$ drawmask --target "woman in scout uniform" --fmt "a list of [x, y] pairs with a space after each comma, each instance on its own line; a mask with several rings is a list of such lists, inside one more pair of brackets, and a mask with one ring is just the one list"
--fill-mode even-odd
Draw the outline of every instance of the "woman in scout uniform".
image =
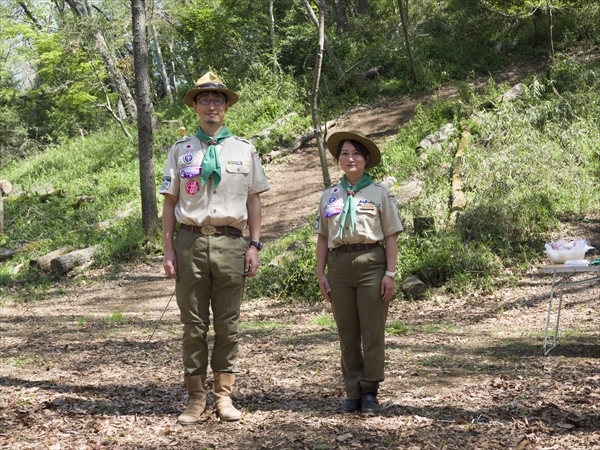
[[364, 170], [377, 166], [380, 161], [380, 151], [373, 142], [357, 131], [333, 132], [327, 140], [327, 147], [345, 174], [338, 184], [326, 189], [322, 195], [314, 229], [318, 235], [317, 248], [317, 273], [320, 290], [331, 303], [341, 345], [341, 364], [347, 399], [335, 412], [349, 413], [359, 410], [366, 415], [373, 415], [379, 412], [377, 397], [379, 383], [384, 380], [385, 339], [385, 326], [389, 302], [395, 290], [397, 247], [397, 235], [403, 230], [394, 197], [385, 186], [374, 182]]

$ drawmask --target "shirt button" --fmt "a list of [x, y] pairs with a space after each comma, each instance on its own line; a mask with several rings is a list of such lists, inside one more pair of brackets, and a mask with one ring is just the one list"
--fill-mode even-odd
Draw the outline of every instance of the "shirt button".
[[212, 212], [215, 213], [217, 212], [215, 208]]
[[213, 190], [213, 194], [216, 194], [217, 193], [216, 189], [214, 192]]

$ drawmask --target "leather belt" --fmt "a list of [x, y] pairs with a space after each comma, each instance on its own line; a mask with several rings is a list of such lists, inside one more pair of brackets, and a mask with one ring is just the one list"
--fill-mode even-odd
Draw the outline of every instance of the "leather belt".
[[218, 234], [221, 235], [228, 235], [243, 236], [243, 233], [238, 229], [234, 227], [230, 226], [215, 226], [209, 225], [199, 226], [195, 226], [184, 224], [180, 224], [180, 229], [186, 230], [194, 233], [198, 233], [206, 236], [210, 236]]
[[335, 251], [344, 253], [355, 252], [372, 249], [377, 247], [381, 245], [378, 241], [377, 243], [367, 244], [349, 244], [338, 246], [332, 250]]

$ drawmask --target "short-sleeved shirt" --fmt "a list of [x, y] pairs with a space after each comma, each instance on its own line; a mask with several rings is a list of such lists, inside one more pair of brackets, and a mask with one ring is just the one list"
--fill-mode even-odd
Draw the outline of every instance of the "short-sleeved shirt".
[[335, 248], [341, 245], [362, 243], [367, 244], [384, 241], [385, 237], [403, 231], [394, 196], [383, 184], [373, 183], [355, 194], [354, 201], [356, 214], [354, 234], [351, 230], [349, 213], [347, 216], [342, 237], [339, 236], [340, 224], [340, 217], [348, 194], [344, 188], [339, 184], [326, 189], [322, 195], [315, 223], [315, 232], [324, 235], [328, 238], [328, 248]]
[[200, 179], [203, 159], [209, 145], [194, 137], [178, 140], [169, 152], [159, 193], [172, 195], [178, 198], [175, 208], [175, 216], [177, 221], [184, 224], [196, 226], [204, 225], [223, 226], [232, 226], [242, 230], [246, 227], [248, 215], [246, 202], [249, 194], [256, 194], [269, 190], [269, 185], [260, 162], [259, 154], [251, 143], [236, 137], [230, 137], [216, 147], [221, 167], [221, 182], [215, 190], [212, 176], [203, 187]]

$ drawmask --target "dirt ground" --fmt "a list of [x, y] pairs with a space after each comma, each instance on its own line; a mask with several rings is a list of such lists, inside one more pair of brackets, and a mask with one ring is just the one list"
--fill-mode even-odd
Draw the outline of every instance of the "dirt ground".
[[[171, 281], [163, 276], [160, 259], [114, 271], [93, 271], [60, 280], [41, 301], [16, 302], [27, 295], [25, 289], [0, 302], [0, 449], [296, 449], [300, 450], [401, 449], [516, 449], [600, 449], [600, 327], [596, 316], [600, 308], [600, 286], [593, 284], [568, 289], [563, 299], [558, 347], [545, 357], [542, 348], [551, 278], [533, 267], [524, 277], [492, 294], [476, 293], [455, 300], [438, 293], [423, 301], [393, 301], [388, 320], [386, 378], [380, 389], [381, 416], [333, 415], [344, 395], [339, 364], [339, 344], [329, 305], [289, 305], [274, 299], [246, 300], [243, 305], [239, 367], [241, 371], [232, 398], [244, 415], [239, 423], [223, 423], [214, 415], [212, 393], [202, 421], [195, 426], [182, 427], [175, 422], [187, 401], [182, 376], [180, 347], [181, 329]], [[265, 242], [305, 222], [315, 209], [323, 186], [316, 148], [309, 147], [265, 167], [273, 189], [263, 196]], [[430, 97], [426, 96], [389, 102], [358, 109], [337, 121], [340, 128], [357, 129], [384, 140], [411, 116], [414, 106]], [[600, 223], [591, 220], [575, 231], [600, 248]], [[340, 175], [330, 160], [331, 179]], [[452, 95], [451, 89], [433, 95]], [[214, 380], [208, 373], [209, 391]]]

